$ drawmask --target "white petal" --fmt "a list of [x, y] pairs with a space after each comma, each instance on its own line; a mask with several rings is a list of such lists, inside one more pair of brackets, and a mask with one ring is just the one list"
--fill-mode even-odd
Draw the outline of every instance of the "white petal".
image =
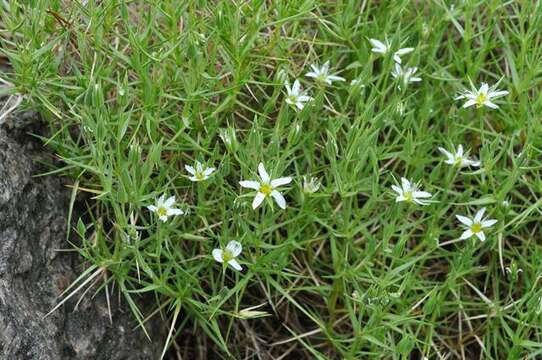
[[475, 234], [482, 242], [486, 240], [486, 236], [485, 236], [484, 232], [480, 231]]
[[180, 209], [169, 209], [167, 212], [169, 217], [169, 215], [182, 215], [185, 213]]
[[396, 192], [399, 194], [403, 194], [403, 190], [397, 186], [396, 185], [392, 185], [391, 188]]
[[477, 102], [474, 100], [468, 100], [463, 106], [463, 108], [465, 108], [475, 105]]
[[473, 221], [467, 217], [460, 215], [455, 215], [458, 220], [462, 223], [467, 226], [471, 226], [473, 223]]
[[260, 162], [258, 166], [258, 172], [260, 176], [260, 177], [264, 183], [269, 183], [270, 179], [270, 177], [265, 168], [263, 164], [263, 163]]
[[410, 181], [403, 177], [401, 179], [402, 187], [403, 191], [409, 191], [411, 189], [411, 185]]
[[402, 195], [398, 196], [397, 196], [395, 201], [397, 202], [401, 202], [406, 201], [406, 198]]
[[263, 201], [264, 201], [265, 197], [266, 196], [262, 193], [258, 192], [254, 199], [252, 203], [252, 208], [255, 209], [260, 206]]
[[395, 52], [396, 55], [404, 55], [409, 53], [415, 50], [413, 49], [415, 48], [402, 48]]
[[204, 176], [208, 176], [212, 174], [216, 169], [211, 167], [206, 169], [205, 169], [204, 173], [203, 171]]
[[459, 157], [463, 157], [464, 150], [462, 144], [460, 144], [457, 149], [456, 156]]
[[484, 103], [484, 105], [490, 108], [495, 109], [499, 108], [498, 105], [497, 105], [492, 102], [488, 100], [487, 99]]
[[218, 262], [222, 263], [223, 261], [223, 250], [221, 249], [215, 248], [217, 249], [213, 249], [212, 254], [213, 258]]
[[472, 93], [474, 92], [469, 92], [465, 93], [465, 98], [473, 100], [476, 100], [478, 98], [478, 94], [476, 92]]
[[459, 95], [454, 98], [454, 100], [458, 100], [466, 98], [467, 97], [463, 94], [461, 94]]
[[474, 221], [476, 223], [480, 223], [485, 212], [486, 208], [484, 207], [483, 207], [475, 214]]
[[168, 217], [167, 215], [163, 215], [158, 218], [163, 222], [166, 222], [168, 218]]
[[[287, 81], [285, 84], [285, 86], [288, 96], [292, 95], [292, 90], [289, 85]], [[288, 102], [288, 98], [286, 101]]]
[[369, 41], [371, 44], [373, 46], [378, 49], [374, 49], [372, 50], [377, 50], [381, 51], [384, 50], [384, 52], [387, 48], [385, 44], [380, 41], [376, 39], [369, 39]]
[[186, 171], [193, 175], [195, 175], [195, 171], [196, 172], [194, 168], [193, 167], [189, 165], [185, 165], [185, 167]]
[[190, 178], [189, 176], [189, 180], [192, 180], [190, 181], [197, 182], [201, 180], [195, 176], [191, 176]]
[[259, 190], [260, 186], [261, 186], [259, 182], [255, 181], [240, 181], [239, 183], [242, 187], [247, 188], [253, 189], [255, 190]]
[[292, 87], [292, 93], [297, 94], [299, 94], [301, 86], [299, 80], [295, 80], [295, 81]]
[[163, 194], [156, 200], [156, 204], [158, 208], [159, 207], [163, 205], [165, 200], [165, 194]]
[[392, 74], [395, 77], [401, 76], [403, 73], [403, 71], [401, 67], [397, 62], [394, 67], [394, 71], [393, 69]]
[[417, 77], [410, 77], [409, 80], [409, 82], [421, 82], [422, 80], [421, 78]]
[[461, 240], [467, 239], [471, 237], [473, 234], [473, 232], [469, 229], [465, 231], [464, 231], [460, 237]]
[[443, 154], [449, 159], [453, 159], [453, 155], [445, 149], [441, 147], [438, 147], [438, 150]]
[[274, 188], [284, 185], [289, 184], [292, 180], [292, 178], [290, 177], [284, 177], [276, 179], [270, 181], [271, 186]]
[[328, 78], [329, 80], [334, 81], [346, 81], [346, 79], [342, 77], [334, 75], [329, 75]]
[[226, 249], [230, 252], [233, 257], [236, 257], [241, 254], [242, 250], [242, 245], [240, 242], [233, 240], [231, 241], [229, 241], [226, 247]]
[[198, 161], [196, 161], [196, 169], [198, 172], [202, 172], [203, 168], [202, 169], [202, 164]]
[[482, 83], [482, 84], [478, 92], [481, 93], [487, 93], [489, 89], [489, 85], [486, 83]]
[[429, 203], [425, 201], [421, 200], [420, 200], [417, 198], [413, 197], [412, 200], [414, 203], [425, 206], [428, 205], [429, 205]]
[[154, 205], [150, 205], [146, 207], [148, 208], [146, 209], [148, 209], [153, 212], [155, 212], [159, 209]]
[[314, 72], [310, 72], [304, 75], [307, 77], [315, 78], [318, 77], [318, 74]]
[[413, 197], [416, 198], [428, 198], [432, 196], [432, 194], [428, 192], [422, 191], [416, 191], [413, 193]]
[[509, 94], [509, 92], [507, 91], [496, 91], [494, 92], [490, 92], [488, 95], [489, 98], [494, 98], [504, 96]]
[[481, 226], [484, 228], [487, 228], [492, 226], [499, 221], [494, 219], [490, 219], [481, 222]]
[[275, 200], [277, 204], [281, 209], [285, 209], [286, 207], [286, 203], [285, 199], [281, 193], [275, 190], [274, 189], [271, 193], [271, 195]]
[[242, 271], [242, 266], [236, 261], [238, 260], [233, 259], [229, 261], [228, 260], [228, 264], [232, 266], [235, 270], [240, 271]]
[[168, 208], [172, 206], [175, 202], [175, 196], [172, 196], [168, 198], [164, 203], [164, 207]]

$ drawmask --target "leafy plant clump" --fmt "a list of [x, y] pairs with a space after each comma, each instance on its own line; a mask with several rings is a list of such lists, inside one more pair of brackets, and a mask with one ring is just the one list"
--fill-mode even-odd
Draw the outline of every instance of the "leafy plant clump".
[[[2, 122], [19, 109], [36, 108], [47, 122], [50, 136], [42, 139], [61, 162], [48, 173], [72, 179], [72, 209], [78, 200], [86, 205], [83, 215], [70, 211], [70, 223], [80, 242], [75, 245], [86, 267], [58, 304], [95, 286], [109, 296], [120, 295], [143, 330], [149, 317], [161, 315], [171, 329], [163, 347], [185, 358], [295, 358], [340, 359], [381, 358], [538, 358], [542, 352], [540, 269], [542, 254], [542, 124], [539, 119], [542, 106], [542, 9], [540, 2], [464, 1], [336, 1], [306, 0], [280, 1], [79, 1], [42, 0], [0, 2], [1, 53], [9, 59], [12, 71], [2, 74], [2, 91], [12, 99], [0, 114]], [[143, 313], [136, 304], [144, 294], [155, 304], [155, 312]]]

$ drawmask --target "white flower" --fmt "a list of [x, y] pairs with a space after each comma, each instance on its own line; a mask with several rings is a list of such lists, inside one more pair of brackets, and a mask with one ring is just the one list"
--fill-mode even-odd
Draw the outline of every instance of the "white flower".
[[260, 181], [240, 181], [240, 185], [243, 187], [253, 189], [258, 191], [252, 203], [252, 208], [255, 209], [263, 202], [266, 197], [272, 196], [279, 207], [285, 210], [286, 206], [286, 202], [282, 194], [276, 190], [277, 187], [288, 184], [292, 181], [292, 177], [285, 177], [272, 180], [266, 171], [263, 164], [259, 162], [258, 168], [258, 172], [261, 179]]
[[[384, 43], [376, 39], [369, 39], [369, 41], [373, 47], [371, 50], [373, 52], [383, 54], [383, 55], [391, 51], [391, 43], [386, 39]], [[399, 64], [402, 62], [400, 56], [407, 54], [415, 50], [412, 48], [401, 48], [394, 53], [393, 56], [394, 61]]]
[[483, 219], [483, 216], [486, 209], [482, 207], [475, 215], [473, 219], [460, 215], [456, 215], [456, 217], [461, 223], [465, 225], [466, 229], [463, 233], [460, 238], [462, 240], [470, 238], [474, 235], [478, 237], [481, 241], [485, 241], [486, 237], [483, 231], [484, 228], [488, 228], [494, 225], [498, 221], [494, 219]]
[[241, 254], [242, 250], [242, 245], [238, 241], [232, 240], [227, 245], [225, 249], [217, 248], [213, 249], [212, 255], [215, 260], [220, 263], [226, 263], [232, 266], [235, 270], [240, 271], [242, 270], [242, 266], [239, 264], [235, 258]]
[[332, 84], [332, 81], [345, 81], [345, 78], [330, 74], [329, 73], [330, 61], [326, 61], [322, 67], [318, 67], [317, 65], [313, 64], [311, 66], [312, 71], [307, 73], [306, 76], [313, 78], [320, 82], [324, 82], [330, 85]]
[[463, 99], [467, 99], [462, 108], [466, 108], [474, 105], [478, 108], [485, 106], [494, 109], [498, 108], [498, 106], [490, 100], [506, 95], [510, 92], [506, 91], [500, 91], [492, 87], [491, 89], [487, 83], [482, 83], [478, 90], [471, 84], [472, 90], [465, 90], [462, 94], [455, 98], [455, 100]]
[[420, 205], [428, 205], [428, 201], [421, 199], [429, 198], [433, 195], [431, 193], [423, 191], [419, 191], [419, 185], [411, 182], [402, 176], [401, 181], [401, 187], [392, 184], [392, 188], [398, 195], [396, 198], [396, 202], [402, 202], [404, 201], [409, 202], [413, 202]]
[[320, 181], [316, 178], [314, 177], [304, 176], [303, 179], [303, 189], [305, 193], [309, 194], [314, 193], [318, 191], [321, 185]]
[[173, 208], [173, 204], [175, 203], [175, 196], [172, 196], [165, 200], [165, 194], [156, 199], [155, 205], [151, 205], [147, 206], [148, 209], [158, 215], [160, 220], [164, 222], [168, 220], [168, 216], [182, 215], [185, 213], [179, 209]]
[[466, 152], [463, 151], [463, 146], [459, 145], [456, 151], [452, 148], [452, 152], [456, 152], [454, 154], [441, 147], [438, 148], [439, 151], [444, 154], [447, 158], [445, 163], [462, 168], [462, 167], [466, 167], [470, 166], [479, 167], [480, 165], [480, 161], [473, 160], [468, 158], [468, 151]]
[[286, 81], [285, 85], [287, 93], [287, 96], [285, 100], [288, 104], [296, 106], [297, 109], [302, 110], [304, 107], [304, 103], [313, 100], [311, 97], [306, 95], [304, 91], [301, 90], [301, 86], [299, 81], [295, 80], [291, 88]]
[[[400, 80], [405, 88], [406, 88], [409, 83], [414, 82], [419, 82], [423, 80], [419, 77], [414, 76], [417, 71], [417, 67], [408, 67], [404, 69], [403, 69], [399, 63], [396, 63], [394, 68], [392, 71], [391, 75], [396, 79]], [[401, 85], [399, 85], [399, 88], [401, 88]]]
[[209, 177], [216, 169], [212, 167], [205, 167], [198, 161], [195, 162], [195, 167], [193, 167], [189, 165], [185, 165], [185, 169], [193, 176], [188, 177], [191, 181], [196, 182], [202, 181], [208, 179]]

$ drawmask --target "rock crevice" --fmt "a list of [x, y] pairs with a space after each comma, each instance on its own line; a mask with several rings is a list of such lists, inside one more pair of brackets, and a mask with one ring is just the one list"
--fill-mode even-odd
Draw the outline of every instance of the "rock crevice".
[[[42, 145], [20, 129], [9, 130], [0, 129], [0, 359], [43, 359], [157, 359], [160, 354], [162, 343], [160, 338], [149, 341], [140, 329], [133, 330], [135, 324], [129, 311], [121, 312], [122, 304], [115, 303], [119, 296], [112, 296], [113, 324], [110, 323], [107, 305], [103, 293], [93, 297], [88, 295], [74, 310], [75, 299], [45, 318], [43, 317], [58, 303], [60, 294], [81, 272], [80, 259], [73, 253], [57, 251], [69, 247], [66, 241], [66, 223], [70, 192], [59, 178], [49, 176], [35, 177], [43, 170], [36, 164], [43, 153]], [[165, 331], [158, 322], [148, 324], [151, 334], [160, 334]]]

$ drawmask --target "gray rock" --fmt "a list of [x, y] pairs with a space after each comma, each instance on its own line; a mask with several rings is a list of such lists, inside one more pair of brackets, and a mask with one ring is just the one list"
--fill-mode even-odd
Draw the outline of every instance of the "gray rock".
[[117, 291], [112, 297], [113, 322], [109, 321], [108, 309], [103, 292], [93, 297], [94, 290], [90, 291], [75, 310], [74, 305], [80, 294], [46, 318], [43, 317], [58, 303], [60, 293], [85, 269], [80, 265], [82, 260], [73, 253], [56, 251], [70, 247], [66, 240], [66, 221], [70, 192], [58, 177], [32, 177], [41, 172], [36, 160], [43, 156], [43, 149], [40, 143], [24, 133], [25, 129], [15, 128], [8, 133], [5, 129], [0, 129], [0, 359], [45, 359], [157, 359], [160, 355], [165, 330], [158, 320], [147, 324], [147, 329], [154, 338], [151, 343], [140, 329], [134, 329], [136, 324], [126, 304], [119, 304]]

